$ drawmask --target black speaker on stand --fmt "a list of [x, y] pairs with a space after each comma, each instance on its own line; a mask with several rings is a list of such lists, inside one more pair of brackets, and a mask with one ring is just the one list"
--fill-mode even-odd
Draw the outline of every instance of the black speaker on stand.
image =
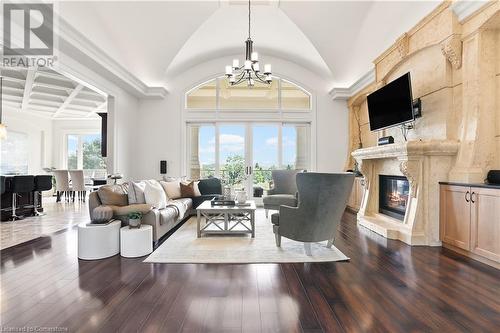
[[161, 160], [160, 163], [160, 174], [164, 175], [167, 174], [167, 161], [165, 160]]

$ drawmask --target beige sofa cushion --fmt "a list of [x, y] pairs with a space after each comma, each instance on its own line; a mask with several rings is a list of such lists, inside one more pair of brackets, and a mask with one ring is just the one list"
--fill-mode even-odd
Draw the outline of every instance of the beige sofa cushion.
[[126, 194], [121, 186], [117, 186], [111, 185], [113, 186], [104, 186], [100, 187], [98, 191], [98, 195], [100, 200], [103, 205], [122, 206], [128, 205], [128, 195]]
[[192, 208], [192, 199], [190, 198], [181, 198], [174, 200], [170, 200], [167, 205], [167, 209], [169, 207], [175, 208], [178, 214], [178, 219], [183, 219], [188, 211]]
[[174, 225], [177, 221], [179, 219], [179, 215], [178, 211], [175, 207], [171, 206], [167, 206], [167, 207], [158, 211], [160, 215], [160, 224], [163, 225], [165, 224], [170, 225]]
[[169, 199], [174, 200], [172, 199], [177, 199], [181, 197], [181, 191], [180, 182], [181, 181], [177, 180], [175, 181], [167, 182], [163, 181], [159, 181], [165, 191], [168, 198]]
[[130, 204], [132, 205], [122, 206], [112, 206], [114, 205], [109, 206], [113, 211], [114, 216], [125, 216], [133, 212], [139, 212], [143, 214], [144, 215], [150, 212], [153, 208], [150, 204]]

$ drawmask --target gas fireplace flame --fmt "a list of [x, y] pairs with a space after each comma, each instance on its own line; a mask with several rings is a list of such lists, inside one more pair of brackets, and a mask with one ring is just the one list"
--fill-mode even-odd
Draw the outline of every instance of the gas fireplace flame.
[[401, 206], [406, 206], [407, 198], [406, 196], [402, 196], [400, 192], [396, 190], [389, 194], [389, 201]]

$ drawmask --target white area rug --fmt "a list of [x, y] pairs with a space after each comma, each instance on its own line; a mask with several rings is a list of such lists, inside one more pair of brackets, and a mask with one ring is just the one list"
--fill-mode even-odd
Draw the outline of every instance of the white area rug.
[[253, 240], [249, 234], [233, 235], [205, 235], [200, 238], [196, 238], [196, 218], [191, 218], [148, 257], [144, 262], [161, 263], [278, 263], [303, 262], [329, 262], [350, 260], [341, 251], [334, 247], [330, 249], [326, 248], [326, 242], [312, 244], [312, 256], [307, 256], [302, 242], [298, 242], [282, 237], [281, 248], [276, 247], [271, 221], [266, 220], [262, 211], [257, 211], [256, 216], [256, 234]]

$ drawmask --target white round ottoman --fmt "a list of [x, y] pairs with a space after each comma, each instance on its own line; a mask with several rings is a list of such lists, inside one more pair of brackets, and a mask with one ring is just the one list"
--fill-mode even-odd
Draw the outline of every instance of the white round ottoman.
[[105, 258], [113, 256], [120, 252], [119, 243], [121, 221], [117, 220], [105, 225], [87, 225], [87, 223], [80, 223], [78, 226], [78, 258], [88, 260], [92, 260]]
[[152, 236], [153, 234], [151, 225], [141, 225], [141, 228], [130, 228], [127, 226], [120, 228], [120, 240], [121, 256], [131, 258], [144, 256], [151, 253], [153, 250], [153, 243]]

